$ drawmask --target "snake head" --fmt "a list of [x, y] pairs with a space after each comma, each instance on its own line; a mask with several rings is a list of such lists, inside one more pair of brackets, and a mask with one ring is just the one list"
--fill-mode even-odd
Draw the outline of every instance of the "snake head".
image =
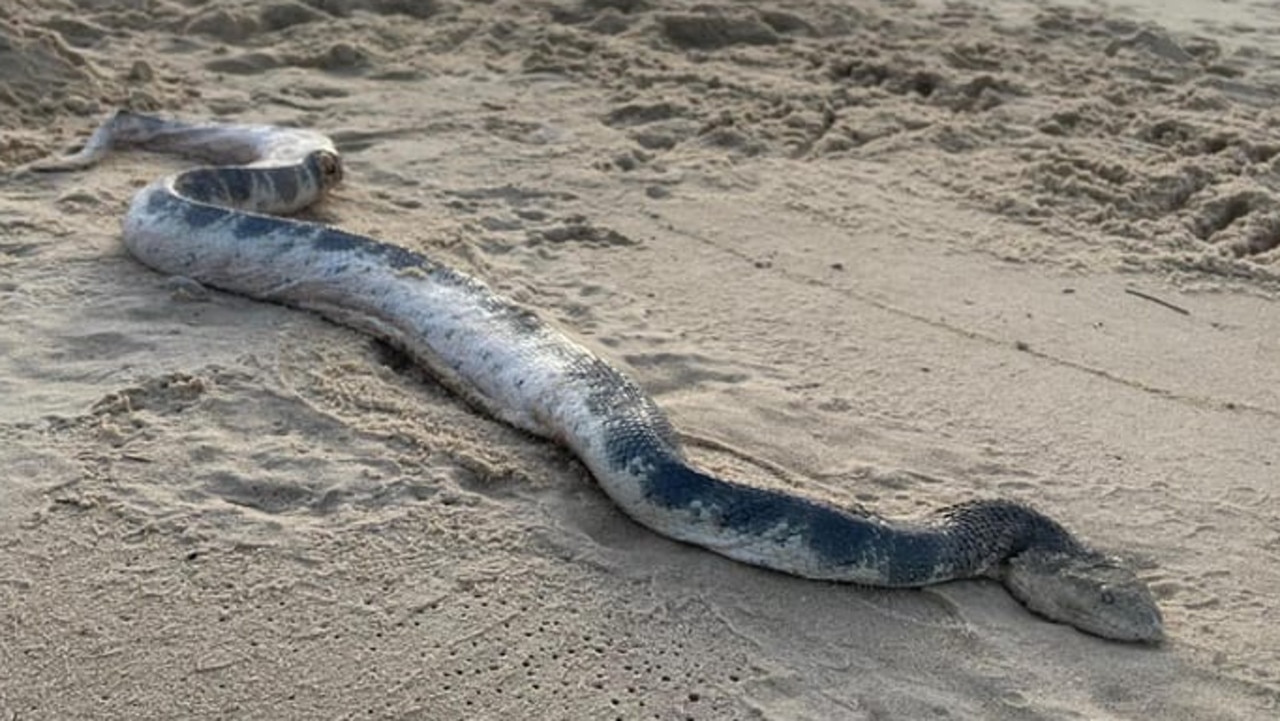
[[1011, 593], [1033, 611], [1050, 619], [1071, 625], [1087, 633], [1114, 640], [1153, 643], [1163, 640], [1163, 623], [1160, 611], [1148, 587], [1132, 570], [1116, 559], [1092, 552], [1066, 552], [1031, 549], [1009, 558], [1002, 578]]

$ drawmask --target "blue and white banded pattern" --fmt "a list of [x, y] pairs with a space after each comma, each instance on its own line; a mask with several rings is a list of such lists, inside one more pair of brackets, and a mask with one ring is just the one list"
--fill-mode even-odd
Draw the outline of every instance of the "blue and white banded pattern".
[[1146, 585], [1121, 562], [1090, 549], [1058, 523], [1026, 505], [1006, 500], [977, 500], [942, 509], [919, 520], [894, 520], [781, 491], [754, 487], [706, 474], [690, 464], [666, 415], [638, 385], [612, 365], [477, 280], [410, 250], [327, 226], [279, 217], [310, 205], [342, 179], [341, 159], [330, 139], [316, 132], [283, 127], [188, 123], [120, 111], [109, 117], [77, 154], [37, 164], [36, 170], [87, 168], [114, 149], [132, 148], [183, 154], [221, 165], [191, 169], [157, 180], [137, 193], [124, 219], [123, 242], [139, 261], [161, 272], [250, 297], [306, 309], [378, 337], [404, 350], [454, 391], [499, 420], [564, 445], [584, 463], [610, 498], [634, 520], [667, 537], [700, 546], [740, 561], [799, 576], [888, 587], [915, 587], [974, 576], [998, 579], [1029, 608], [1046, 617], [1110, 639], [1155, 642], [1163, 637], [1162, 617]]

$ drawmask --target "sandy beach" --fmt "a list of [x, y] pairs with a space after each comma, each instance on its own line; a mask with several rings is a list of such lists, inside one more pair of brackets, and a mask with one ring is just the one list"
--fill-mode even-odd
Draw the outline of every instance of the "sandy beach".
[[[0, 5], [0, 719], [1277, 719], [1280, 703], [1280, 10], [1263, 2], [1095, 3], [792, 0], [748, 3], [677, 0], [282, 0], [11, 0]], [[344, 185], [303, 216], [405, 245], [484, 279], [633, 375], [669, 413], [703, 468], [903, 518], [975, 497], [1026, 500], [1138, 569], [1161, 603], [1168, 639], [1158, 647], [1108, 642], [1032, 615], [994, 581], [960, 581], [913, 592], [814, 582], [752, 568], [649, 532], [620, 513], [570, 453], [476, 412], [387, 346], [307, 313], [173, 282], [134, 261], [121, 246], [119, 221], [136, 189], [190, 160], [124, 152], [83, 173], [31, 174], [26, 163], [75, 148], [112, 107], [190, 118], [309, 127], [331, 135], [347, 163]]]

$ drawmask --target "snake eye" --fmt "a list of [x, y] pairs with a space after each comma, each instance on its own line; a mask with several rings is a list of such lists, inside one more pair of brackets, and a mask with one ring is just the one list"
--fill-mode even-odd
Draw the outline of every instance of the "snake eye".
[[1108, 588], [1102, 588], [1100, 595], [1100, 599], [1103, 604], [1110, 605], [1115, 603], [1115, 596]]

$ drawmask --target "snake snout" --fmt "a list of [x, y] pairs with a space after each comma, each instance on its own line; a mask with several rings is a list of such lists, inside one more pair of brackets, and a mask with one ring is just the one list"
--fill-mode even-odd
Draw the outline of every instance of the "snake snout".
[[1011, 592], [1030, 609], [1048, 618], [1071, 625], [1090, 634], [1119, 641], [1158, 643], [1164, 639], [1162, 615], [1147, 585], [1129, 569], [1116, 560], [1092, 554], [1028, 552], [1011, 559], [1004, 581]]

